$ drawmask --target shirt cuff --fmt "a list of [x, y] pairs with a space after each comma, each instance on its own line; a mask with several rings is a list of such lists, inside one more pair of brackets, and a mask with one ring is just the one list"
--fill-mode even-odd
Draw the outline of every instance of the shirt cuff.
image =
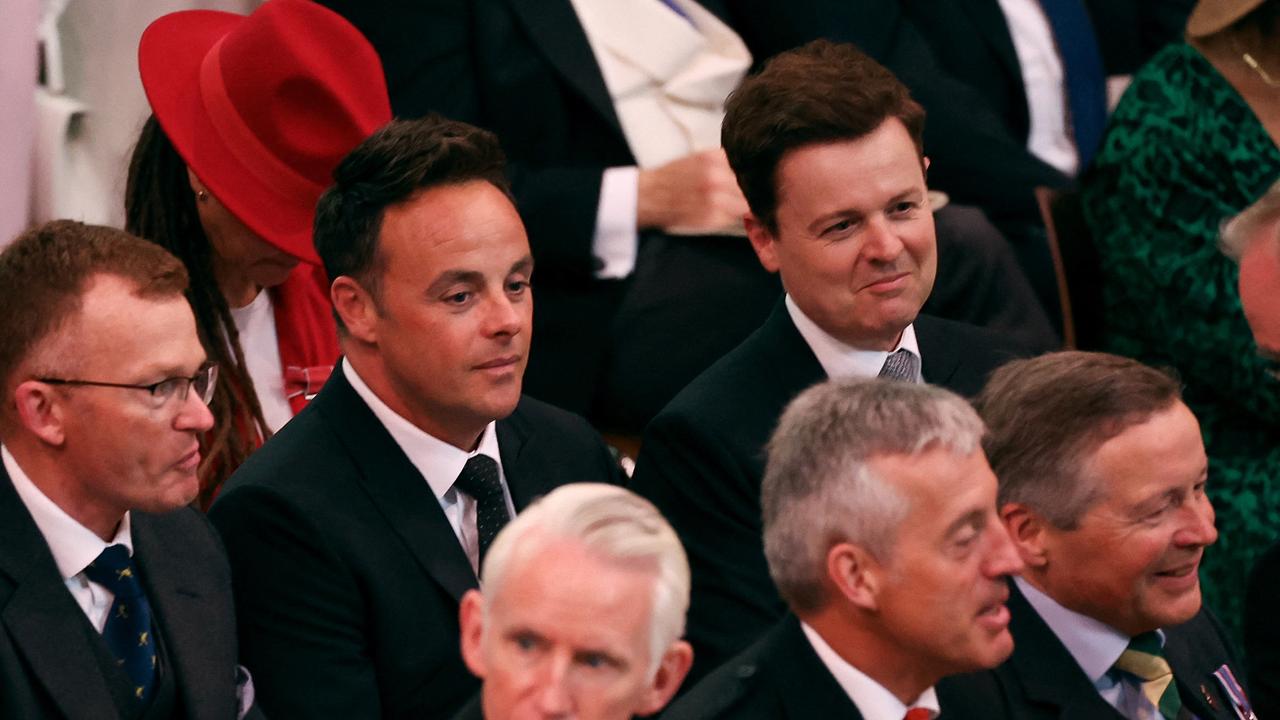
[[638, 245], [637, 214], [639, 169], [635, 167], [617, 167], [606, 169], [603, 174], [592, 250], [597, 262], [596, 279], [622, 279], [631, 274], [635, 267]]

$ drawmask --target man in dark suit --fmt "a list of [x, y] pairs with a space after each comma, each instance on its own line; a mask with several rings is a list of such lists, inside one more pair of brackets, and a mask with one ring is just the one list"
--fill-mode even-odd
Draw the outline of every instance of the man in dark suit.
[[458, 643], [458, 601], [477, 582], [477, 572], [489, 543], [512, 514], [557, 485], [575, 481], [617, 482], [617, 467], [597, 434], [580, 418], [520, 395], [532, 319], [532, 261], [524, 230], [507, 193], [501, 152], [493, 135], [462, 123], [429, 118], [389, 124], [352, 152], [335, 171], [336, 185], [324, 194], [317, 211], [316, 245], [330, 278], [345, 359], [313, 402], [237, 471], [210, 512], [230, 555], [246, 665], [257, 674], [261, 704], [269, 714], [312, 718], [449, 718], [479, 686], [462, 664]]
[[1178, 380], [1132, 360], [1104, 354], [1070, 352], [1010, 363], [996, 372], [975, 403], [990, 429], [984, 443], [1000, 483], [1000, 514], [1026, 566], [1009, 603], [1016, 646], [1011, 659], [993, 671], [954, 679], [941, 693], [950, 717], [1042, 719], [1093, 718], [1198, 718], [1222, 720], [1251, 716], [1241, 670], [1216, 619], [1202, 604], [1197, 570], [1205, 548], [1217, 540], [1213, 509], [1205, 492], [1208, 465], [1197, 420], [1181, 400]]
[[[829, 381], [805, 391], [788, 406], [770, 440], [762, 496], [765, 553], [773, 580], [792, 612], [750, 648], [721, 667], [674, 704], [664, 718], [679, 720], [790, 720], [935, 717], [940, 710], [934, 686], [943, 675], [999, 665], [1014, 647], [1008, 628], [1006, 576], [1022, 566], [996, 513], [996, 480], [981, 449], [982, 422], [962, 398], [938, 387], [883, 380], [847, 378]], [[943, 717], [952, 716], [944, 701]]]
[[902, 0], [904, 12], [925, 39], [933, 54], [951, 75], [982, 97], [1006, 134], [1024, 144], [1030, 152], [1072, 177], [1084, 169], [1097, 148], [1106, 122], [1107, 76], [1130, 74], [1165, 44], [1181, 39], [1192, 0], [1024, 0]]
[[481, 694], [455, 720], [525, 720], [571, 718], [575, 720], [622, 720], [655, 714], [674, 696], [690, 665], [693, 653], [681, 638], [690, 593], [687, 559], [673, 530], [652, 505], [621, 487], [592, 483], [576, 483], [553, 490], [516, 518], [496, 539], [482, 575], [484, 591], [470, 590], [461, 602], [462, 652], [468, 666], [484, 682]]
[[[778, 297], [777, 282], [760, 268], [746, 242], [714, 234], [739, 221], [746, 207], [718, 147], [718, 134], [678, 149], [667, 162], [647, 162], [638, 144], [669, 133], [636, 130], [613, 96], [598, 48], [609, 40], [581, 19], [570, 0], [437, 0], [410, 4], [365, 0], [324, 0], [366, 33], [383, 58], [394, 111], [403, 118], [435, 111], [495, 131], [511, 160], [514, 193], [540, 267], [537, 337], [526, 383], [531, 394], [590, 416], [600, 425], [636, 433], [680, 388], [758, 327]], [[614, 7], [612, 14], [649, 12], [652, 16], [623, 28], [631, 36], [658, 33], [640, 46], [662, 50], [694, 23], [707, 38], [713, 23], [742, 35], [749, 63], [808, 40], [832, 25], [867, 31], [859, 36], [921, 77], [938, 109], [928, 131], [939, 162], [939, 188], [983, 206], [1016, 205], [1024, 217], [1036, 217], [1030, 186], [1061, 181], [1057, 173], [984, 125], [982, 109], [970, 107], [977, 96], [961, 85], [938, 80], [939, 70], [880, 40], [876, 32], [896, 35], [901, 15], [894, 1], [862, 13], [805, 16], [800, 28], [756, 19], [769, 13], [803, 13], [812, 2], [639, 1]], [[1053, 344], [1053, 331], [1005, 241], [981, 213], [953, 205], [939, 211], [945, 236], [942, 263], [954, 269], [934, 301], [947, 316], [989, 322], [1039, 343]], [[598, 242], [609, 236], [610, 199], [618, 196], [612, 178], [626, 168], [640, 176], [623, 194], [635, 209], [620, 222], [628, 237], [620, 241], [634, 257], [633, 271], [613, 273]], [[725, 83], [717, 100], [658, 98], [658, 104], [677, 107], [709, 105], [713, 114], [733, 84]], [[639, 59], [643, 67], [680, 68], [684, 43], [673, 58]], [[951, 131], [933, 134], [949, 116]], [[927, 48], [912, 35], [913, 47], [927, 55]]]
[[160, 247], [113, 229], [59, 220], [22, 234], [0, 257], [0, 377], [4, 400], [0, 408], [0, 645], [0, 718], [188, 718], [232, 720], [243, 716], [253, 690], [239, 672], [229, 569], [212, 527], [190, 506], [199, 491], [200, 437], [214, 422], [206, 405], [216, 377], [198, 337], [192, 311], [184, 296], [188, 275], [180, 262]]
[[920, 131], [924, 113], [889, 72], [851, 46], [819, 42], [775, 57], [762, 73], [746, 81], [730, 100], [724, 128], [725, 146], [752, 210], [746, 221], [750, 239], [764, 267], [780, 273], [788, 297], [753, 335], [686, 388], [647, 428], [632, 487], [655, 502], [676, 528], [689, 554], [694, 580], [689, 637], [695, 648], [695, 674], [707, 672], [751, 642], [786, 610], [771, 583], [760, 543], [759, 497], [763, 446], [783, 407], [797, 392], [827, 377], [891, 375], [914, 382], [931, 382], [967, 395], [978, 392], [988, 372], [1018, 348], [989, 332], [918, 314], [931, 289], [936, 267], [932, 219], [926, 193]]

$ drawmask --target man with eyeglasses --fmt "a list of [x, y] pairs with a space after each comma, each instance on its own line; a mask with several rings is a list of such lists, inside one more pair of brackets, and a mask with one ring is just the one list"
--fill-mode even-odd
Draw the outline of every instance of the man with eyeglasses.
[[0, 255], [0, 456], [0, 718], [241, 718], [252, 703], [252, 687], [238, 668], [229, 569], [211, 526], [189, 505], [199, 492], [200, 436], [214, 425], [206, 403], [216, 379], [216, 367], [208, 364], [184, 293], [189, 278], [181, 263], [160, 247], [117, 230], [57, 220], [24, 233]]

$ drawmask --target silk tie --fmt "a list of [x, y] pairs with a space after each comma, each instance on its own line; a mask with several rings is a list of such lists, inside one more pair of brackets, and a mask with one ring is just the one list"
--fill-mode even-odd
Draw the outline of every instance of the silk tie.
[[141, 706], [149, 702], [154, 688], [157, 654], [152, 622], [151, 609], [126, 547], [117, 543], [108, 547], [83, 571], [90, 580], [103, 586], [115, 595], [102, 635], [107, 646], [133, 685], [135, 698]]
[[468, 459], [454, 486], [474, 499], [476, 504], [477, 529], [479, 537], [479, 562], [482, 563], [488, 548], [498, 533], [508, 521], [509, 517], [497, 464], [491, 457], [481, 454]]
[[933, 715], [931, 711], [925, 708], [916, 707], [909, 709], [904, 717], [904, 720], [932, 720]]
[[919, 361], [915, 354], [906, 349], [899, 349], [887, 357], [878, 375], [879, 378], [883, 378], [908, 382], [915, 382], [917, 374], [917, 366]]
[[1070, 124], [1079, 156], [1079, 168], [1082, 173], [1099, 147], [1104, 134], [1107, 116], [1105, 82], [1105, 72], [1091, 21], [1082, 0], [1039, 0], [1052, 31], [1065, 75], [1067, 102], [1070, 114]]
[[1174, 682], [1172, 670], [1162, 654], [1162, 647], [1159, 636], [1153, 631], [1134, 636], [1127, 648], [1114, 665], [1115, 669], [1133, 676], [1141, 681], [1140, 688], [1143, 694], [1159, 711], [1162, 716], [1168, 720], [1175, 720], [1181, 708], [1181, 701]]

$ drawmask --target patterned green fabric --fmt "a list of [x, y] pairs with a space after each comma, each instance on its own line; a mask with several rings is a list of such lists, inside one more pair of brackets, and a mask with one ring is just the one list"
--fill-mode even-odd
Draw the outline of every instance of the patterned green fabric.
[[1280, 535], [1280, 384], [1265, 372], [1267, 364], [1258, 357], [1238, 299], [1236, 266], [1217, 249], [1220, 223], [1253, 202], [1280, 176], [1280, 151], [1242, 98], [1200, 54], [1185, 43], [1166, 47], [1138, 72], [1110, 122], [1104, 145], [1083, 184], [1085, 211], [1103, 261], [1109, 350], [1154, 365], [1175, 367], [1186, 383], [1185, 399], [1200, 420], [1211, 463], [1209, 491], [1217, 513], [1219, 540], [1206, 554], [1202, 575], [1206, 600], [1238, 637], [1246, 578], [1256, 558]]

